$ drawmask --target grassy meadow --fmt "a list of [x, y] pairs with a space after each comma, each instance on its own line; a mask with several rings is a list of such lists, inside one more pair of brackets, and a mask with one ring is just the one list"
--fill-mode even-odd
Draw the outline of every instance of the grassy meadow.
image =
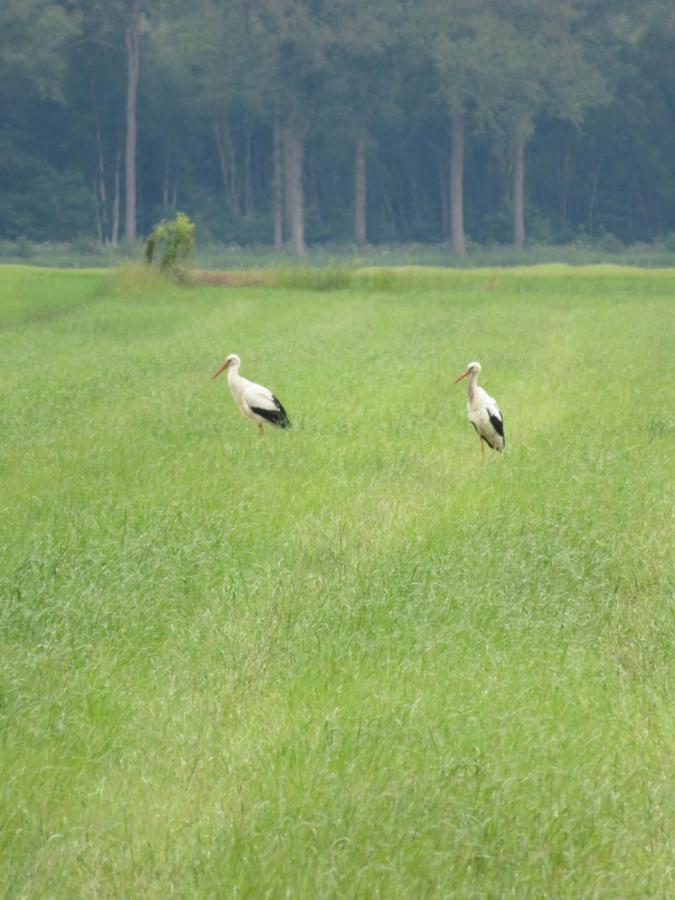
[[[4, 266], [0, 275], [0, 894], [9, 897], [541, 897], [664, 898], [673, 894], [673, 505], [675, 388], [672, 376], [674, 270], [547, 267], [508, 270], [364, 269], [283, 272], [253, 286], [174, 286], [132, 271], [65, 271]], [[242, 356], [242, 374], [269, 386], [285, 404], [295, 427], [260, 438], [232, 403], [225, 378], [209, 379], [230, 351]], [[481, 383], [503, 407], [507, 452], [481, 465], [478, 441], [466, 418], [466, 387], [451, 382], [473, 358], [483, 363]]]

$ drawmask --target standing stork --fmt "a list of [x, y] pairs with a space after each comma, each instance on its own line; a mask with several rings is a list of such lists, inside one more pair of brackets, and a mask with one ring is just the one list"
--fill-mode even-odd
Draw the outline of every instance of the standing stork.
[[477, 385], [478, 378], [481, 371], [481, 366], [479, 362], [470, 362], [466, 370], [455, 379], [455, 384], [469, 375], [468, 390], [468, 401], [467, 405], [468, 417], [479, 437], [482, 456], [484, 460], [484, 442], [488, 444], [494, 452], [503, 450], [505, 442], [503, 416], [495, 400], [482, 388]]
[[211, 378], [216, 379], [223, 371], [228, 370], [228, 384], [236, 404], [243, 414], [258, 424], [259, 435], [264, 435], [263, 426], [265, 422], [283, 428], [289, 428], [291, 424], [286, 412], [279, 400], [266, 387], [250, 381], [239, 374], [241, 359], [235, 354], [229, 354], [222, 366], [215, 373]]

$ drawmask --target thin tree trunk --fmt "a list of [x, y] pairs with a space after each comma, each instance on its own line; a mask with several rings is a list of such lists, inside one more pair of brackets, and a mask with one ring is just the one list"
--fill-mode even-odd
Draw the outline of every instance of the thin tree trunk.
[[283, 221], [284, 243], [289, 243], [291, 239], [292, 227], [292, 212], [289, 194], [291, 190], [290, 186], [292, 181], [291, 162], [291, 155], [289, 151], [290, 138], [288, 125], [280, 129], [283, 158], [283, 188], [284, 192], [283, 215]]
[[592, 236], [593, 230], [593, 221], [597, 196], [599, 177], [601, 166], [601, 162], [598, 162], [593, 178], [592, 185], [592, 189], [589, 203], [589, 207], [587, 219], [587, 233]]
[[292, 132], [292, 185], [291, 244], [295, 256], [303, 256], [306, 251], [304, 236], [304, 206], [303, 183], [303, 139], [295, 127]]
[[100, 242], [105, 243], [107, 231], [105, 168], [100, 123], [100, 119], [94, 81], [92, 76], [90, 86], [94, 115], [97, 155], [97, 165], [95, 179], [95, 199], [97, 226]]
[[514, 243], [516, 247], [521, 248], [525, 245], [524, 198], [525, 150], [525, 139], [520, 133], [516, 132], [513, 144], [513, 195], [512, 199], [513, 205], [513, 219]]
[[233, 214], [237, 219], [240, 215], [239, 186], [237, 161], [235, 144], [232, 137], [228, 121], [224, 120], [224, 142], [227, 154], [229, 177], [229, 185], [230, 207]]
[[286, 196], [286, 206], [288, 217], [290, 245], [295, 256], [303, 256], [306, 251], [304, 239], [304, 223], [303, 172], [303, 140], [298, 123], [291, 123], [284, 131], [284, 149], [286, 176], [285, 192]]
[[463, 196], [464, 156], [464, 118], [462, 112], [452, 112], [451, 117], [451, 143], [450, 176], [451, 224], [451, 236], [453, 252], [463, 257], [466, 253], [464, 227]]
[[571, 157], [571, 143], [567, 142], [561, 165], [560, 209], [561, 220], [563, 224], [567, 224], [568, 201], [569, 189], [569, 177]]
[[252, 158], [251, 135], [250, 129], [247, 129], [245, 139], [245, 158], [244, 181], [243, 191], [244, 195], [244, 214], [248, 216], [254, 213], [253, 185], [252, 184]]
[[238, 217], [240, 213], [236, 158], [235, 150], [227, 120], [221, 114], [215, 113], [213, 120], [213, 126], [214, 136], [217, 148], [227, 205], [234, 216]]
[[130, 19], [126, 29], [125, 38], [127, 61], [126, 145], [125, 168], [125, 240], [132, 244], [136, 238], [136, 157], [137, 135], [137, 95], [139, 71], [139, 41], [141, 0], [130, 0]]
[[273, 128], [273, 202], [274, 224], [274, 247], [277, 252], [283, 249], [283, 198], [282, 159], [282, 153], [281, 130], [275, 117]]
[[114, 187], [114, 195], [112, 213], [111, 244], [113, 247], [117, 247], [119, 243], [120, 207], [120, 178], [121, 156], [121, 151], [118, 150], [115, 164]]
[[303, 166], [304, 204], [311, 203], [316, 212], [317, 219], [321, 222], [322, 218], [321, 200], [318, 186], [320, 179], [316, 159], [316, 154], [310, 154]]
[[419, 199], [417, 172], [413, 169], [410, 179], [410, 202], [412, 209], [412, 213], [409, 217], [416, 225], [420, 224], [422, 218]]
[[104, 244], [104, 237], [101, 219], [101, 214], [99, 198], [98, 178], [95, 174], [93, 181], [93, 198], [95, 215], [98, 240], [100, 244]]
[[382, 202], [388, 219], [388, 223], [395, 232], [397, 228], [396, 217], [389, 190], [384, 189], [382, 196]]
[[228, 179], [227, 163], [224, 145], [222, 140], [218, 114], [214, 112], [213, 123], [214, 140], [216, 144], [222, 179], [226, 202], [229, 206]]
[[166, 216], [168, 212], [169, 200], [169, 185], [170, 163], [170, 138], [167, 136], [166, 149], [165, 164], [162, 191], [162, 202], [164, 215]]
[[449, 196], [448, 185], [445, 170], [445, 157], [439, 154], [438, 157], [438, 175], [441, 206], [441, 230], [443, 235], [447, 237], [450, 233], [449, 204]]
[[354, 184], [354, 239], [357, 244], [361, 245], [365, 244], [367, 235], [366, 226], [367, 191], [367, 176], [365, 150], [365, 143], [362, 137], [356, 140], [355, 155]]

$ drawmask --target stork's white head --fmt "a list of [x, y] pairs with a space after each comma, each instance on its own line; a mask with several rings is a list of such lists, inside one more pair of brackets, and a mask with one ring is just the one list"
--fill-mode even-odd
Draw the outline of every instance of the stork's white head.
[[470, 375], [474, 375], [477, 376], [481, 370], [481, 366], [479, 362], [475, 361], [469, 363], [466, 368], [464, 372], [462, 373], [456, 378], [454, 383], [457, 383], [464, 378]]
[[222, 366], [218, 369], [212, 377], [214, 379], [219, 376], [222, 372], [231, 367], [239, 368], [241, 361], [238, 355], [234, 354], [229, 354], [226, 359]]

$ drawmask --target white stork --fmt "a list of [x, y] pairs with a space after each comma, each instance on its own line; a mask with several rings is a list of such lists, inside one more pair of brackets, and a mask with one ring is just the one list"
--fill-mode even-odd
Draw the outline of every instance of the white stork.
[[455, 384], [469, 375], [468, 390], [468, 402], [467, 406], [468, 418], [479, 436], [481, 453], [484, 460], [484, 442], [488, 444], [494, 452], [503, 450], [505, 442], [503, 416], [495, 400], [482, 388], [477, 385], [478, 378], [481, 371], [481, 365], [477, 362], [470, 362], [466, 370], [455, 379]]
[[228, 370], [228, 384], [236, 404], [242, 413], [258, 424], [259, 434], [263, 436], [263, 426], [265, 422], [283, 428], [289, 428], [291, 424], [286, 412], [279, 400], [265, 387], [250, 381], [239, 374], [241, 359], [235, 354], [230, 354], [222, 365], [211, 378], [216, 379], [223, 371]]

